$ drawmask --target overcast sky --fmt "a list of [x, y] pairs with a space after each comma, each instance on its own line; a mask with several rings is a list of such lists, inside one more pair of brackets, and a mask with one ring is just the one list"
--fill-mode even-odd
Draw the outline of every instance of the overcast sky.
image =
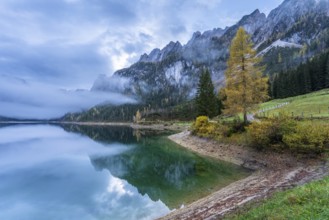
[[[32, 96], [42, 104], [46, 105], [47, 98], [40, 97], [44, 90], [51, 86], [52, 92], [57, 89], [89, 89], [99, 74], [111, 75], [115, 70], [128, 66], [137, 60], [144, 53], [148, 53], [155, 47], [162, 48], [170, 41], [179, 41], [184, 45], [195, 31], [203, 31], [219, 27], [224, 27], [234, 24], [244, 15], [249, 14], [257, 9], [267, 14], [283, 1], [281, 0], [127, 0], [0, 0], [0, 84], [7, 83], [6, 90], [0, 87], [0, 115], [15, 116], [17, 111], [14, 107], [4, 110], [2, 101], [11, 102], [17, 102], [8, 94], [12, 94], [10, 83], [19, 84], [25, 82], [26, 89], [31, 88], [26, 97], [23, 92], [18, 99], [28, 101]], [[19, 112], [20, 117], [24, 117], [25, 113]], [[13, 86], [17, 94], [17, 88]], [[55, 115], [49, 113], [49, 117]], [[2, 98], [5, 93], [6, 99]], [[87, 107], [83, 104], [81, 108]], [[35, 115], [39, 115], [36, 110]], [[47, 117], [46, 112], [43, 117]]]

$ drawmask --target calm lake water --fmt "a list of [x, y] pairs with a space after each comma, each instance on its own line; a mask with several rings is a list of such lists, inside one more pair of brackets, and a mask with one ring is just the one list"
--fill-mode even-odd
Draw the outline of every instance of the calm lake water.
[[210, 159], [201, 157], [180, 147], [166, 138], [164, 134], [134, 131], [130, 128], [118, 127], [95, 127], [68, 125], [62, 127], [46, 125], [17, 125], [0, 127], [0, 219], [7, 220], [64, 220], [133, 219], [153, 219], [164, 215], [178, 208], [248, 175], [246, 170], [228, 163], [215, 161]]

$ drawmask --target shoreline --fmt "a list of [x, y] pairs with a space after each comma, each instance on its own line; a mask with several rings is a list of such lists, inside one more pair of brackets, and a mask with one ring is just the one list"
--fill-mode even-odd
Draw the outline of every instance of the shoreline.
[[73, 122], [67, 121], [56, 121], [54, 122], [50, 122], [50, 124], [66, 124], [71, 125], [69, 124], [75, 125], [92, 126], [121, 126], [126, 127], [131, 126], [132, 123], [126, 122], [77, 122], [71, 121]]
[[63, 124], [64, 125], [71, 125], [92, 126], [112, 126], [127, 127], [131, 127], [132, 129], [139, 130], [150, 130], [163, 131], [167, 130], [172, 131], [182, 131], [188, 128], [188, 126], [175, 124], [171, 122], [167, 122], [150, 124], [138, 124], [130, 122], [87, 122], [55, 121], [0, 121], [0, 126], [1, 124], [5, 125], [26, 124], [24, 125], [33, 124], [42, 124], [59, 125]]
[[237, 181], [223, 188], [180, 209], [175, 210], [167, 215], [158, 219], [221, 219], [226, 215], [244, 207], [247, 203], [260, 201], [270, 196], [275, 192], [284, 190], [316, 180], [321, 179], [329, 174], [329, 162], [324, 160], [316, 159], [298, 159], [292, 155], [273, 152], [258, 152], [251, 148], [240, 146], [221, 144], [215, 141], [200, 138], [190, 135], [188, 130], [180, 133], [169, 136], [169, 139], [185, 148], [202, 155], [229, 162], [236, 164], [255, 171], [251, 175], [243, 179]]
[[157, 131], [165, 130], [178, 131], [182, 131], [186, 129], [186, 126], [182, 125], [176, 125], [172, 123], [158, 123], [146, 125], [144, 124], [138, 124], [130, 122], [68, 122], [65, 121], [61, 122], [52, 122], [49, 124], [71, 124], [75, 125], [92, 126], [114, 126], [131, 127], [132, 129], [141, 130], [159, 130]]

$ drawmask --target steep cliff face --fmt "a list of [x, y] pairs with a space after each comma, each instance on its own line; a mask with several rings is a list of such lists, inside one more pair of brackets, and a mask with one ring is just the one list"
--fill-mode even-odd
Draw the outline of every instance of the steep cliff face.
[[302, 16], [314, 10], [315, 6], [315, 0], [286, 0], [278, 7], [272, 11], [270, 13], [267, 18], [265, 23], [259, 28], [253, 37], [253, 40], [258, 43], [268, 40], [270, 38], [277, 38], [280, 34], [284, 33], [296, 23], [297, 23]]
[[329, 4], [329, 0], [286, 0], [277, 8], [270, 13], [265, 24], [260, 29], [253, 39], [258, 42], [264, 42], [268, 41], [273, 42], [279, 39], [292, 43], [303, 44], [305, 43], [310, 45], [318, 36], [322, 32], [327, 30], [328, 26]]
[[107, 82], [116, 82], [118, 78], [124, 80], [119, 82], [121, 92], [132, 95], [143, 103], [157, 107], [171, 106], [194, 97], [200, 72], [205, 67], [210, 69], [214, 83], [218, 87], [224, 83], [224, 73], [229, 53], [229, 46], [237, 30], [241, 25], [251, 36], [258, 53], [264, 57], [264, 63], [267, 67], [266, 73], [271, 74], [280, 70], [294, 67], [308, 58], [329, 48], [329, 0], [285, 0], [281, 5], [272, 11], [267, 17], [258, 10], [244, 17], [235, 25], [224, 29], [218, 28], [204, 32], [195, 32], [186, 45], [182, 45], [178, 42], [171, 42], [162, 49], [153, 49], [150, 54], [143, 54], [138, 62], [128, 68], [116, 71], [112, 77], [103, 77], [95, 82], [92, 90], [112, 90], [117, 88]]

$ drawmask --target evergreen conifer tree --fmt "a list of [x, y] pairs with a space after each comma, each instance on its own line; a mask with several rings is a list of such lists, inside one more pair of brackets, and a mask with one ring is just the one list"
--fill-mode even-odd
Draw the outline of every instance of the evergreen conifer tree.
[[325, 88], [329, 88], [329, 53], [324, 53], [319, 56], [315, 57], [311, 60], [307, 60], [307, 62], [303, 64], [300, 64], [298, 68], [296, 69], [281, 71], [280, 74], [275, 75], [272, 80], [272, 98], [284, 98], [308, 93], [313, 91], [317, 91]]
[[304, 94], [308, 93], [312, 91], [311, 77], [310, 75], [309, 62], [307, 62], [302, 69], [303, 69], [303, 72], [301, 73], [303, 76], [304, 83], [303, 88], [304, 86], [303, 90], [303, 94]]
[[275, 74], [273, 78], [272, 86], [271, 91], [272, 89], [272, 94], [271, 94], [274, 99], [278, 98], [278, 74]]
[[319, 68], [319, 90], [322, 89], [326, 87], [326, 71], [327, 67], [326, 69], [327, 63], [327, 54], [322, 54], [319, 58], [319, 64], [318, 62]]
[[325, 87], [328, 88], [329, 88], [329, 56], [328, 56], [326, 68], [325, 84]]
[[196, 104], [198, 116], [204, 116], [213, 117], [217, 115], [218, 113], [219, 106], [217, 105], [219, 104], [216, 96], [214, 92], [214, 86], [211, 79], [210, 73], [208, 69], [203, 69], [199, 81], [196, 98]]

